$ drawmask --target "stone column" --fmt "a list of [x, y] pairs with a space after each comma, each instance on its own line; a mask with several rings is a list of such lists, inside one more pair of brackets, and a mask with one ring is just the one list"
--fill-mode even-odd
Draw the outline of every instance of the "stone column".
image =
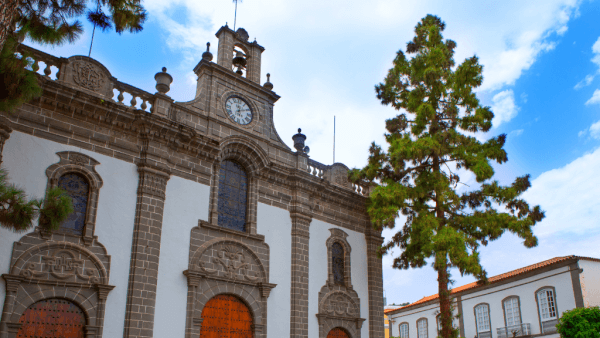
[[291, 303], [290, 326], [290, 338], [308, 338], [308, 293], [309, 271], [309, 227], [312, 220], [312, 216], [305, 212], [301, 212], [298, 207], [292, 207], [290, 212], [292, 223], [291, 274]]
[[[10, 137], [10, 133], [12, 132], [11, 122], [8, 118], [4, 116], [0, 116], [0, 166], [2, 163], [2, 158], [3, 148], [7, 139]], [[1, 47], [0, 45], [0, 49], [1, 51]]]
[[136, 213], [133, 238], [126, 312], [124, 334], [124, 338], [141, 337], [153, 337], [153, 331], [160, 248], [166, 185], [170, 174], [147, 164], [143, 159], [138, 164], [139, 180], [137, 196]]
[[369, 312], [369, 338], [381, 338], [385, 337], [384, 324], [383, 283], [382, 270], [382, 260], [378, 255], [377, 251], [383, 242], [383, 237], [381, 237], [381, 232], [369, 228], [366, 235], [367, 247], [368, 278]]
[[202, 322], [202, 318], [197, 317], [196, 310], [197, 293], [200, 287], [200, 282], [204, 276], [194, 271], [187, 270], [183, 272], [187, 279], [188, 286], [186, 316], [186, 325], [185, 338], [199, 337]]

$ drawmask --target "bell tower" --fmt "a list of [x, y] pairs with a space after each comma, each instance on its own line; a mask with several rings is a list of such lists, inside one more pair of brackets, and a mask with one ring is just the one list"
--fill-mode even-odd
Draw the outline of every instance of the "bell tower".
[[261, 46], [255, 41], [249, 42], [249, 35], [245, 29], [241, 28], [234, 31], [226, 25], [219, 29], [216, 35], [219, 40], [217, 64], [225, 68], [233, 71], [255, 83], [260, 84], [261, 68], [261, 55], [265, 48]]

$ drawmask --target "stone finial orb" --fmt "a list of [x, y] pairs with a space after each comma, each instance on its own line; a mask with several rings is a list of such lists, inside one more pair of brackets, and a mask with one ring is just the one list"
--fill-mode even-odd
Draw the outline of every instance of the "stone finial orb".
[[164, 67], [163, 67], [161, 72], [155, 74], [156, 85], [155, 88], [157, 89], [158, 93], [165, 94], [170, 91], [170, 85], [173, 81], [173, 79], [171, 75], [166, 72], [168, 68]]
[[209, 62], [212, 61], [213, 57], [212, 53], [209, 51], [210, 47], [210, 42], [207, 42], [207, 49], [202, 55], [202, 59]]
[[267, 80], [264, 84], [263, 87], [266, 89], [271, 90], [273, 89], [273, 85], [270, 81], [270, 73], [267, 73]]

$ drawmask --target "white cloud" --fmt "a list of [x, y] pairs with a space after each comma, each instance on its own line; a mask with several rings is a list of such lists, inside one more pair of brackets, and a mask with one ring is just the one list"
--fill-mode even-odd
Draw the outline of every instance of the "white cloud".
[[600, 89], [596, 89], [593, 94], [591, 98], [585, 103], [587, 105], [600, 103]]
[[576, 84], [577, 85], [573, 88], [577, 90], [582, 88], [591, 84], [595, 77], [595, 75], [589, 74], [583, 80]]
[[600, 139], [600, 121], [597, 122], [591, 125], [590, 129], [589, 127], [590, 136], [595, 139]]
[[492, 122], [493, 126], [496, 127], [500, 126], [503, 122], [508, 122], [518, 114], [518, 108], [515, 103], [514, 98], [514, 94], [512, 90], [505, 90], [495, 95], [492, 100], [492, 110], [494, 114], [494, 118]]
[[599, 37], [592, 47], [592, 51], [594, 55], [591, 60], [594, 63], [599, 67], [598, 71], [596, 73], [587, 75], [583, 80], [576, 84], [575, 88], [576, 90], [586, 86], [590, 85], [594, 79], [600, 72], [600, 37]]
[[[600, 165], [600, 147], [592, 152], [584, 155], [563, 167], [545, 172], [532, 181], [532, 187], [524, 194], [524, 198], [533, 205], [539, 204], [546, 213], [546, 218], [536, 228], [536, 234], [543, 236], [547, 236], [557, 233], [585, 234], [591, 231], [598, 231], [597, 221], [600, 217], [600, 210], [597, 206], [600, 199], [600, 177], [597, 173], [597, 169]], [[600, 130], [600, 123], [595, 123], [593, 127], [597, 137]]]

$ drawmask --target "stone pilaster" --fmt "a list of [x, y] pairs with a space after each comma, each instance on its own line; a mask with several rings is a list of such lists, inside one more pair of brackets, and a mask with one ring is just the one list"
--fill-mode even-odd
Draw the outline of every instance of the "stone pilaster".
[[[0, 166], [2, 163], [2, 158], [3, 148], [7, 139], [9, 138], [12, 131], [11, 123], [9, 119], [4, 116], [0, 116]], [[1, 51], [1, 47], [0, 45], [0, 49]]]
[[151, 166], [142, 160], [138, 164], [139, 180], [137, 196], [136, 213], [133, 238], [129, 281], [124, 334], [124, 338], [141, 337], [152, 337], [153, 333], [155, 306], [162, 226], [166, 185], [170, 175], [165, 172]]
[[21, 281], [10, 276], [6, 274], [2, 276], [5, 280], [6, 294], [4, 303], [2, 311], [2, 315], [0, 323], [0, 338], [7, 338], [9, 333], [14, 333], [16, 337], [20, 324], [17, 327], [16, 332], [10, 328], [15, 328], [10, 324], [18, 324], [7, 322], [12, 314], [19, 285]]
[[366, 239], [367, 243], [368, 283], [369, 305], [369, 338], [381, 338], [385, 337], [384, 324], [383, 282], [382, 271], [382, 260], [378, 255], [378, 250], [383, 242], [380, 231], [376, 231], [371, 229], [367, 229]]
[[309, 271], [309, 229], [312, 217], [305, 212], [300, 212], [297, 208], [293, 207], [290, 213], [292, 222], [292, 243], [291, 270], [291, 303], [290, 326], [290, 337], [295, 338], [308, 338], [308, 293]]

